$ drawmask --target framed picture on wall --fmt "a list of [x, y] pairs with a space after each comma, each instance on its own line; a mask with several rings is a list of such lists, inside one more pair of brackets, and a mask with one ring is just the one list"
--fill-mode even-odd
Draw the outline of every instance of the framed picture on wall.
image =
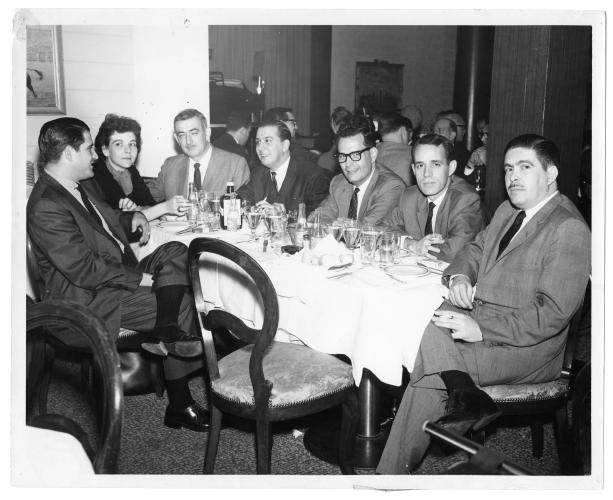
[[356, 62], [356, 79], [355, 106], [356, 110], [362, 109], [368, 114], [387, 112], [396, 110], [402, 106], [403, 80], [403, 64], [391, 64], [384, 61], [375, 60], [374, 62]]
[[61, 28], [57, 26], [27, 26], [27, 35], [26, 76], [27, 108], [27, 114], [33, 115], [46, 114], [65, 114], [65, 102], [61, 47]]

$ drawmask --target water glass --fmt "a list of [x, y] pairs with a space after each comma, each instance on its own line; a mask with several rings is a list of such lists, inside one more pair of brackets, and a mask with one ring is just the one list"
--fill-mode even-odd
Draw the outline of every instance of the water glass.
[[400, 234], [395, 231], [384, 231], [381, 235], [381, 239], [379, 245], [380, 266], [383, 267], [394, 264], [399, 262], [399, 246]]
[[347, 249], [352, 251], [358, 247], [360, 237], [361, 233], [361, 229], [359, 225], [356, 221], [352, 221], [346, 223], [343, 230], [343, 236]]
[[375, 264], [375, 256], [378, 245], [379, 236], [380, 232], [375, 229], [370, 227], [368, 228], [363, 228], [361, 235], [361, 259], [364, 264]]

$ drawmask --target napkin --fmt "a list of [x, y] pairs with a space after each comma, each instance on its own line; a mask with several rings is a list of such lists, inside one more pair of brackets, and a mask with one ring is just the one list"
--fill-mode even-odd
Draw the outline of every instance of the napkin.
[[328, 267], [353, 262], [353, 253], [346, 249], [345, 245], [338, 243], [334, 237], [329, 234], [320, 240], [316, 247], [309, 252], [301, 251], [305, 253], [301, 257], [302, 263], [307, 259], [309, 263]]

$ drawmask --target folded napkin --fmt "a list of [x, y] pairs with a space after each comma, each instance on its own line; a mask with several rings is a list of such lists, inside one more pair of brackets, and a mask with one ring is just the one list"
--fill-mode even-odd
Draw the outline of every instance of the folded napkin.
[[314, 265], [318, 265], [327, 267], [349, 263], [353, 263], [353, 253], [347, 249], [344, 245], [339, 243], [332, 235], [327, 235], [319, 241], [315, 248], [311, 249], [304, 249], [294, 255], [295, 260]]

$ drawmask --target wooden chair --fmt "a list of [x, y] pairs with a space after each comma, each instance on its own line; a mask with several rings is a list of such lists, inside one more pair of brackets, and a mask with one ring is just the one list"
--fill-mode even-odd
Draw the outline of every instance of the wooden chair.
[[[316, 413], [341, 404], [343, 409], [339, 455], [339, 463], [344, 474], [352, 474], [351, 455], [357, 422], [357, 399], [351, 366], [333, 356], [313, 350], [305, 346], [273, 341], [278, 325], [279, 312], [276, 291], [268, 276], [256, 261], [239, 248], [220, 240], [205, 238], [197, 238], [191, 242], [188, 256], [195, 301], [204, 342], [204, 347], [209, 377], [209, 398], [211, 413], [211, 425], [204, 466], [204, 473], [213, 473], [221, 428], [222, 412], [256, 421], [256, 434], [257, 473], [270, 473], [271, 422], [292, 419]], [[226, 311], [216, 308], [207, 312], [199, 276], [199, 262], [201, 254], [215, 254], [238, 264], [254, 282], [262, 299], [265, 312], [262, 327], [258, 329], [248, 327], [241, 319]], [[211, 331], [222, 326], [247, 344], [218, 361]]]
[[[533, 457], [542, 458], [544, 441], [543, 432], [543, 423], [547, 417], [553, 415], [554, 431], [562, 472], [569, 473], [573, 470], [572, 459], [569, 447], [568, 405], [570, 401], [573, 377], [573, 362], [581, 320], [585, 312], [582, 301], [581, 306], [571, 319], [564, 354], [562, 369], [559, 377], [553, 381], [529, 384], [496, 385], [481, 387], [494, 401], [505, 416], [520, 416], [530, 418]], [[484, 430], [473, 435], [474, 439], [483, 443], [485, 437]]]
[[[161, 398], [165, 387], [161, 359], [141, 349], [141, 344], [149, 338], [147, 334], [127, 329], [121, 328], [116, 343], [116, 347], [119, 354], [123, 387], [125, 396], [145, 394], [154, 392]], [[91, 385], [91, 375], [90, 350], [62, 344], [54, 336], [48, 339], [44, 361], [51, 367], [57, 351], [71, 352], [77, 355], [78, 361], [81, 365], [81, 376], [83, 385]], [[30, 238], [26, 236], [26, 249], [28, 276], [30, 280], [34, 302], [39, 302], [43, 294], [44, 285]], [[45, 386], [41, 384], [41, 406], [46, 400], [46, 391]], [[46, 385], [47, 391], [50, 381], [48, 377]], [[50, 368], [46, 373], [49, 378], [51, 374]], [[45, 411], [43, 406], [40, 411]]]
[[[117, 472], [123, 412], [123, 395], [119, 360], [113, 340], [102, 321], [83, 306], [75, 302], [59, 300], [53, 300], [39, 303], [27, 302], [26, 337], [27, 341], [26, 386], [26, 425], [68, 433], [78, 439], [91, 461], [95, 472], [101, 474], [111, 474]], [[90, 350], [93, 366], [100, 379], [101, 399], [99, 403], [101, 414], [96, 450], [92, 447], [84, 429], [72, 419], [58, 414], [36, 413], [34, 401], [40, 396], [39, 387], [46, 377], [45, 372], [49, 368], [49, 364], [44, 362], [45, 349], [48, 339], [60, 334], [66, 342], [66, 336], [77, 339], [81, 348]]]

